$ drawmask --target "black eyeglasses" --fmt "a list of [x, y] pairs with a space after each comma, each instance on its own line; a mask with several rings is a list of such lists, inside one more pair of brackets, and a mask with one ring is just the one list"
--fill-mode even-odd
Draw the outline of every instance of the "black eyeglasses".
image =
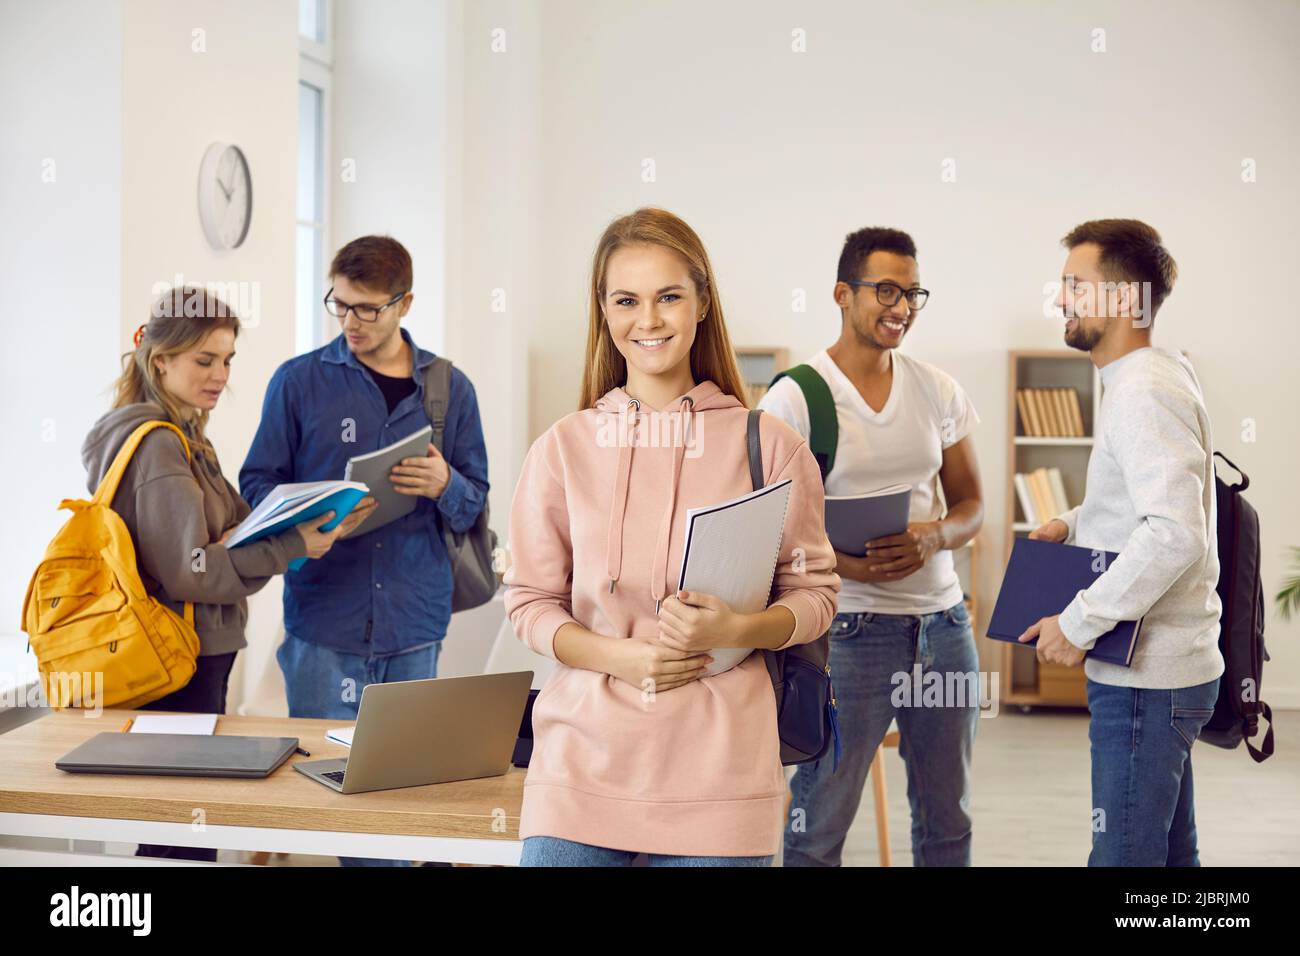
[[909, 309], [915, 312], [923, 309], [928, 299], [929, 291], [921, 288], [914, 288], [905, 290], [897, 284], [889, 281], [875, 282], [860, 280], [843, 280], [850, 286], [875, 288], [878, 303], [887, 307], [891, 307], [896, 304], [902, 296], [906, 296]]
[[333, 297], [333, 286], [323, 300], [327, 312], [336, 318], [345, 319], [349, 310], [353, 311], [359, 320], [369, 323], [376, 322], [381, 313], [402, 299], [408, 293], [404, 292], [398, 294], [382, 306], [346, 304]]

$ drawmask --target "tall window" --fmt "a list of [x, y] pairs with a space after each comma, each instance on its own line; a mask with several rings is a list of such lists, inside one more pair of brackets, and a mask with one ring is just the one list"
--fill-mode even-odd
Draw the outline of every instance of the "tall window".
[[322, 344], [326, 336], [324, 311], [320, 303], [325, 291], [323, 284], [326, 268], [329, 191], [327, 187], [331, 72], [332, 65], [331, 4], [328, 0], [299, 0], [299, 30], [300, 62], [298, 96], [298, 166], [296, 212], [296, 312], [295, 329], [296, 351], [301, 354]]

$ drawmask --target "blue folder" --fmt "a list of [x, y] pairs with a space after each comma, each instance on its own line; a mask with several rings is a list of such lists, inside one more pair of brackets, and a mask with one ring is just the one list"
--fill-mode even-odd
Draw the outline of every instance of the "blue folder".
[[[1109, 567], [1118, 554], [1075, 546], [1025, 538], [1016, 539], [987, 632], [990, 638], [1015, 643], [1025, 630], [1042, 618], [1060, 614], [1081, 590], [1086, 590], [1104, 571], [1093, 569], [1098, 558], [1104, 556], [1104, 567]], [[1141, 627], [1140, 619], [1136, 621], [1123, 621], [1097, 639], [1087, 656], [1122, 666], [1130, 666]], [[1036, 638], [1024, 646], [1036, 644]]]
[[[332, 510], [335, 511], [335, 517], [327, 524], [321, 526], [321, 530], [331, 530], [338, 525], [368, 492], [351, 488], [344, 488], [331, 494], [301, 511], [293, 513], [262, 528], [239, 543], [236, 547], [283, 531], [294, 525]], [[300, 556], [289, 563], [289, 570], [297, 570], [309, 559]]]

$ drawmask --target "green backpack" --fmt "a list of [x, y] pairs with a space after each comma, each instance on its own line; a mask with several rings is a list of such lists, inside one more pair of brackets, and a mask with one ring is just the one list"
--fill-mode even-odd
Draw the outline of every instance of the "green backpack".
[[838, 421], [834, 400], [828, 385], [821, 375], [810, 365], [802, 364], [776, 374], [769, 384], [769, 388], [783, 377], [789, 377], [798, 385], [804, 396], [808, 409], [810, 425], [809, 446], [819, 466], [823, 482], [833, 467], [838, 443]]

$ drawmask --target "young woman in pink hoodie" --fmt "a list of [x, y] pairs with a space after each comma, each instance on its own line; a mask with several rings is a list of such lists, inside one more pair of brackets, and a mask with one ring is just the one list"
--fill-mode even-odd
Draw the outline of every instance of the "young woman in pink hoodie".
[[678, 592], [686, 512], [752, 491], [746, 448], [747, 405], [710, 262], [699, 237], [685, 222], [663, 210], [643, 209], [612, 222], [597, 245], [593, 264], [586, 360], [579, 409], [557, 422], [533, 444], [525, 461], [512, 505], [506, 606], [516, 633], [530, 648], [559, 662], [533, 707], [534, 745], [521, 813], [522, 865], [625, 865], [643, 851], [654, 866], [770, 865], [781, 839], [785, 783], [780, 761], [774, 693], [761, 653], [715, 676], [704, 676], [711, 648], [783, 648], [817, 639], [832, 622], [839, 582], [823, 523], [823, 489], [817, 463], [801, 436], [773, 415], [760, 417], [764, 482], [793, 479], [770, 606], [757, 614], [736, 613], [714, 595]]

